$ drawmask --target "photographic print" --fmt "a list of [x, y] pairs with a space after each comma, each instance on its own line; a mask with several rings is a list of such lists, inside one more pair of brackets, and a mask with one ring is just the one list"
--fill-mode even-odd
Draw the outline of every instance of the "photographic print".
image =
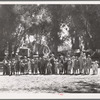
[[90, 2], [82, 1], [84, 2], [78, 1], [58, 1], [51, 2], [43, 1], [35, 1], [31, 2], [25, 1], [16, 2], [9, 1], [2, 2], [0, 0], [0, 94], [4, 94], [0, 98], [9, 98], [13, 98], [15, 95], [15, 98], [45, 98], [78, 98], [77, 94], [82, 96], [79, 97], [84, 98], [89, 97], [90, 94], [90, 98], [94, 98], [93, 92], [95, 94], [97, 99], [99, 97], [100, 89], [100, 2], [94, 1]]

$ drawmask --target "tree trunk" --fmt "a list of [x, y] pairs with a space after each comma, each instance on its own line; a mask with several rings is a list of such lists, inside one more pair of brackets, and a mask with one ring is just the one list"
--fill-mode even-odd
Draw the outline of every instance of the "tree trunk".
[[12, 44], [11, 40], [8, 44], [8, 57], [11, 58], [12, 58]]

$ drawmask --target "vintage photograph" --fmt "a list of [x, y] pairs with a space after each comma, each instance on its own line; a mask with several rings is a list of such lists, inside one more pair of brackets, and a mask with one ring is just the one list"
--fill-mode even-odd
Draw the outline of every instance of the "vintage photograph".
[[100, 4], [55, 4], [26, 4], [0, 4], [0, 93], [28, 93], [26, 94], [35, 93], [58, 93], [61, 95], [68, 93], [72, 94], [75, 93], [100, 93]]

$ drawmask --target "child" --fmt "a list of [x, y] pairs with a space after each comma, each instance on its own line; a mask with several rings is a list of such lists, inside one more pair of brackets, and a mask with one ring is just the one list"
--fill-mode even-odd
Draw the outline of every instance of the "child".
[[93, 75], [97, 75], [98, 73], [98, 68], [99, 66], [97, 61], [93, 62], [92, 68], [93, 72]]

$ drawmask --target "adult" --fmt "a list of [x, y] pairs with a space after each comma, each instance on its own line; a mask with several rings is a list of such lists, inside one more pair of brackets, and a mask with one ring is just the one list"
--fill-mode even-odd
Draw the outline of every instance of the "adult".
[[74, 74], [79, 74], [79, 61], [77, 55], [75, 58], [75, 63], [74, 70]]
[[44, 55], [43, 58], [41, 60], [41, 74], [45, 75], [46, 67], [46, 59]]
[[35, 74], [38, 74], [38, 58], [35, 58], [34, 65], [34, 70]]
[[52, 65], [52, 74], [55, 74], [55, 64], [54, 63], [55, 59], [54, 54], [51, 54], [50, 62]]
[[42, 59], [43, 58], [39, 57], [38, 62], [39, 74], [42, 74], [41, 69], [42, 71], [41, 67], [42, 61], [41, 62]]
[[35, 62], [33, 58], [31, 60], [31, 74], [34, 74], [34, 66]]
[[89, 54], [86, 60], [88, 61], [86, 61], [87, 63], [87, 74], [90, 74], [90, 70], [92, 63], [92, 61], [90, 56]]
[[11, 76], [13, 74], [15, 74], [15, 59], [12, 59], [11, 64], [11, 74], [10, 72]]
[[64, 65], [64, 74], [67, 74], [68, 70], [68, 59], [66, 57], [65, 59], [63, 67]]
[[48, 60], [47, 67], [46, 66], [47, 74], [52, 74], [52, 69], [51, 71], [52, 65], [50, 62], [50, 60]]
[[65, 56], [61, 55], [59, 61], [60, 59], [60, 61], [62, 64], [62, 75], [64, 72], [64, 57]]
[[7, 73], [8, 61], [6, 56], [3, 61], [3, 75], [6, 75]]
[[31, 61], [29, 57], [28, 59], [28, 63], [27, 61], [28, 65], [28, 73], [31, 74]]
[[87, 64], [86, 58], [86, 54], [84, 52], [83, 59], [83, 74], [85, 74], [86, 76], [87, 72], [87, 68], [86, 64]]
[[58, 68], [59, 62], [58, 64], [58, 59], [55, 59], [55, 74], [58, 74]]
[[24, 61], [23, 59], [24, 67], [24, 73], [27, 74], [28, 74], [28, 61], [26, 56], [24, 56]]
[[79, 64], [80, 68], [79, 69], [79, 73], [82, 74], [83, 68], [83, 53], [81, 53], [79, 59]]
[[16, 64], [15, 68], [16, 74], [19, 74], [20, 70], [20, 59], [19, 55], [16, 55]]
[[72, 61], [71, 70], [71, 74], [74, 74], [74, 70], [75, 64], [75, 56], [72, 56], [71, 63]]

